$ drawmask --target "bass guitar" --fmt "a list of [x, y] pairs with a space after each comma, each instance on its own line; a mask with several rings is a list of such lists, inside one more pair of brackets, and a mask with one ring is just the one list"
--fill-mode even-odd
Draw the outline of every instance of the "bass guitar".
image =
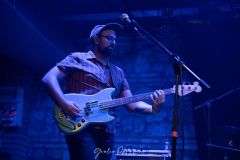
[[[144, 100], [150, 99], [150, 95], [154, 93], [152, 92], [146, 93], [123, 98], [113, 99], [112, 98], [115, 93], [116, 92], [114, 88], [107, 88], [93, 95], [88, 95], [69, 93], [71, 94], [65, 94], [65, 96], [68, 100], [73, 101], [80, 107], [81, 111], [81, 115], [77, 117], [73, 117], [65, 114], [61, 107], [56, 104], [54, 106], [54, 117], [56, 121], [57, 125], [62, 132], [69, 135], [77, 133], [84, 129], [87, 126], [91, 124], [99, 125], [111, 122], [116, 118], [108, 114], [108, 109], [126, 104]], [[197, 92], [201, 92], [202, 88], [198, 84], [198, 82], [195, 82], [194, 85], [179, 85], [178, 90], [178, 95], [183, 96], [188, 94], [194, 91]], [[175, 93], [175, 84], [173, 88], [165, 89], [163, 91], [165, 95]]]

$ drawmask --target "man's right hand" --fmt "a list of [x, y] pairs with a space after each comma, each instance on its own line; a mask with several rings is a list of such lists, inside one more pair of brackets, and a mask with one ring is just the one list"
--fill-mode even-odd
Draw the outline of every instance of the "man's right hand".
[[62, 104], [62, 107], [65, 113], [70, 116], [80, 116], [81, 114], [80, 115], [81, 110], [79, 106], [74, 102], [73, 101], [69, 101], [67, 100], [63, 106]]

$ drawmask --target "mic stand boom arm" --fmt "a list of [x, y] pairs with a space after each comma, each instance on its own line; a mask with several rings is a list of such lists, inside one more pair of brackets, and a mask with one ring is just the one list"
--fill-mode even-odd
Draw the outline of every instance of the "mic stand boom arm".
[[135, 20], [132, 20], [133, 27], [136, 28], [135, 24], [136, 25], [147, 34], [150, 38], [150, 39], [154, 41], [157, 46], [161, 48], [173, 58], [176, 62], [173, 66], [175, 75], [176, 75], [176, 83], [175, 87], [176, 87], [175, 91], [175, 95], [174, 110], [172, 124], [172, 160], [175, 160], [176, 158], [176, 142], [177, 136], [178, 118], [178, 112], [177, 114], [178, 108], [178, 76], [181, 69], [184, 68], [200, 82], [205, 88], [210, 89], [210, 86], [201, 79], [185, 65], [183, 61], [180, 60], [179, 56], [175, 55], [177, 54], [172, 53], [159, 42], [145, 30], [138, 24], [137, 24]]
[[137, 23], [135, 22], [137, 21], [133, 20], [132, 21], [134, 28], [136, 24], [141, 30], [142, 30], [155, 42], [157, 46], [161, 48], [166, 52], [174, 59], [175, 59], [177, 63], [179, 63], [192, 75], [206, 88], [209, 89], [211, 88], [206, 82], [201, 79], [192, 71], [185, 65], [183, 61], [181, 61], [179, 56], [173, 53], [172, 53], [165, 47], [152, 36]]

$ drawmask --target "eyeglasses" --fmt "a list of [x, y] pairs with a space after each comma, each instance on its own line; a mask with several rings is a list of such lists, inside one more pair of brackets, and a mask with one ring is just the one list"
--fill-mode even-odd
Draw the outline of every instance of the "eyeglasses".
[[116, 38], [112, 36], [97, 36], [100, 37], [104, 37], [106, 39], [111, 43], [114, 41], [116, 45]]

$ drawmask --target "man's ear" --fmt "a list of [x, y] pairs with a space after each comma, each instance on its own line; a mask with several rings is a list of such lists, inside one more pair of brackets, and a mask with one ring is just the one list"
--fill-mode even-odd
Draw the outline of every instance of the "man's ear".
[[94, 44], [98, 44], [99, 42], [99, 38], [96, 36], [94, 36], [93, 39]]

